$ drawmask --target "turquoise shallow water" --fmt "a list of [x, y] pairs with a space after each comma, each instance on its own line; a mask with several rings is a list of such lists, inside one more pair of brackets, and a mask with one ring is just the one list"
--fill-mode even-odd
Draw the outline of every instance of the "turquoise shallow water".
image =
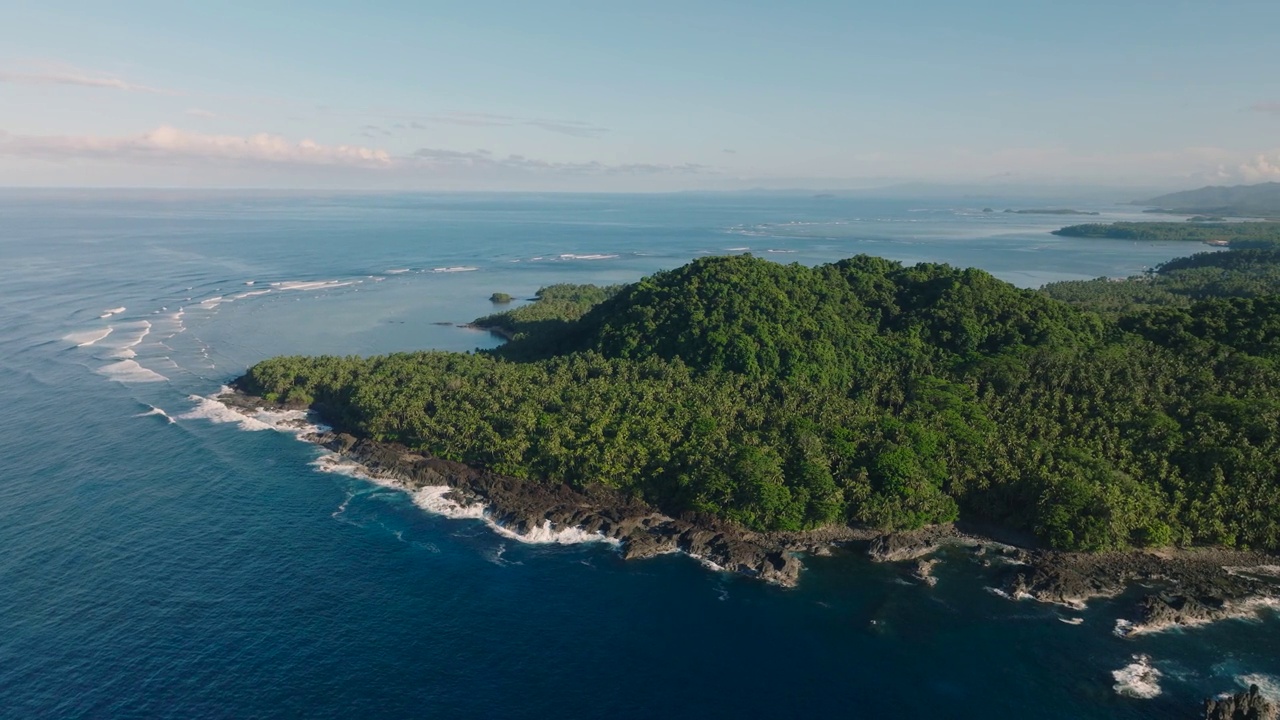
[[[734, 196], [332, 195], [204, 193], [70, 193], [5, 191], [0, 197], [0, 717], [652, 717], [742, 716], [1156, 718], [1192, 713], [1202, 697], [1253, 680], [1280, 686], [1280, 618], [1123, 640], [1111, 635], [1114, 607], [1103, 602], [1081, 613], [1004, 600], [987, 591], [984, 570], [959, 551], [947, 556], [934, 589], [911, 585], [892, 567], [872, 565], [853, 553], [809, 559], [800, 588], [785, 591], [710, 571], [681, 556], [625, 564], [605, 545], [539, 546], [498, 537], [480, 523], [427, 515], [399, 493], [312, 467], [318, 451], [284, 434], [213, 422], [197, 401], [259, 359], [281, 353], [371, 353], [423, 347], [464, 350], [493, 344], [490, 336], [446, 325], [486, 314], [494, 290], [524, 296], [551, 282], [621, 282], [710, 253], [749, 251], [785, 262], [818, 263], [860, 253], [982, 267], [1025, 287], [1054, 279], [1126, 275], [1201, 247], [1058, 239], [1046, 232], [1075, 218], [983, 214], [974, 208], [1009, 204], [995, 197], [942, 202]], [[1133, 663], [1144, 654], [1161, 674], [1153, 699], [1118, 694], [1112, 672]], [[1103, 208], [1103, 220], [1133, 217], [1128, 208]]]

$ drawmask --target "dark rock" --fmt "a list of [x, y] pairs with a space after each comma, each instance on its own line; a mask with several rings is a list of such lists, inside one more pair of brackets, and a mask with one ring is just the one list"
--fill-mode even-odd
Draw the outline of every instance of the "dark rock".
[[1204, 708], [1206, 720], [1277, 720], [1280, 711], [1275, 703], [1262, 696], [1257, 685], [1252, 685], [1249, 690], [1221, 698], [1206, 700]]

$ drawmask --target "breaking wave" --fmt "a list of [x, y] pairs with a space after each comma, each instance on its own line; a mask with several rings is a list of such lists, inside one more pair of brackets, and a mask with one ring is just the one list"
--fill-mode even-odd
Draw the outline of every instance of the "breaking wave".
[[63, 337], [63, 340], [71, 343], [77, 347], [83, 347], [90, 346], [110, 335], [115, 329], [109, 326], [103, 329], [100, 329], [71, 333]]
[[1162, 691], [1159, 684], [1162, 673], [1151, 665], [1151, 658], [1146, 655], [1134, 655], [1132, 663], [1111, 673], [1116, 683], [1112, 686], [1116, 693], [1124, 696], [1142, 699], [1151, 699], [1160, 695]]
[[96, 371], [112, 380], [124, 383], [138, 383], [161, 382], [168, 381], [167, 377], [140, 365], [132, 359], [127, 359], [101, 367]]

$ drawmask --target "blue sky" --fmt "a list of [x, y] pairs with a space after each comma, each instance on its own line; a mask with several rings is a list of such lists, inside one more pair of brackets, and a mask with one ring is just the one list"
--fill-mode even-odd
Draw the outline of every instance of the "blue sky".
[[665, 2], [309, 2], [0, 2], [0, 185], [326, 187], [381, 189], [666, 190], [765, 187], [864, 187], [899, 182], [1078, 184], [1177, 186], [1280, 180], [1280, 3], [1234, 1], [988, 2]]

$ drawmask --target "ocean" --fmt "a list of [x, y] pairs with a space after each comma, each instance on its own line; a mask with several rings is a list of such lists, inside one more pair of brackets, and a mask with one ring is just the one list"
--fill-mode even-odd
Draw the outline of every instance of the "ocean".
[[981, 212], [1018, 205], [1007, 199], [902, 200], [753, 195], [621, 195], [379, 194], [0, 190], [0, 716], [7, 718], [528, 717], [1166, 718], [1195, 716], [1202, 698], [1255, 683], [1280, 694], [1280, 616], [1124, 639], [1112, 634], [1120, 602], [1096, 602], [1083, 611], [1009, 600], [992, 593], [989, 572], [961, 549], [945, 551], [936, 588], [917, 585], [898, 566], [872, 564], [854, 549], [808, 559], [799, 588], [783, 589], [712, 571], [681, 555], [625, 563], [605, 544], [529, 544], [494, 533], [481, 521], [431, 515], [401, 493], [323, 467], [320, 450], [284, 432], [246, 428], [205, 399], [260, 359], [280, 354], [367, 354], [429, 348], [464, 351], [496, 345], [494, 336], [455, 326], [492, 311], [491, 292], [528, 297], [541, 286], [562, 282], [619, 283], [705, 255], [747, 251], [782, 262], [821, 263], [857, 254], [980, 267], [1025, 288], [1060, 279], [1127, 276], [1204, 246], [1058, 238], [1048, 231], [1073, 222], [1150, 219], [1123, 205], [1093, 207], [1096, 219]]

